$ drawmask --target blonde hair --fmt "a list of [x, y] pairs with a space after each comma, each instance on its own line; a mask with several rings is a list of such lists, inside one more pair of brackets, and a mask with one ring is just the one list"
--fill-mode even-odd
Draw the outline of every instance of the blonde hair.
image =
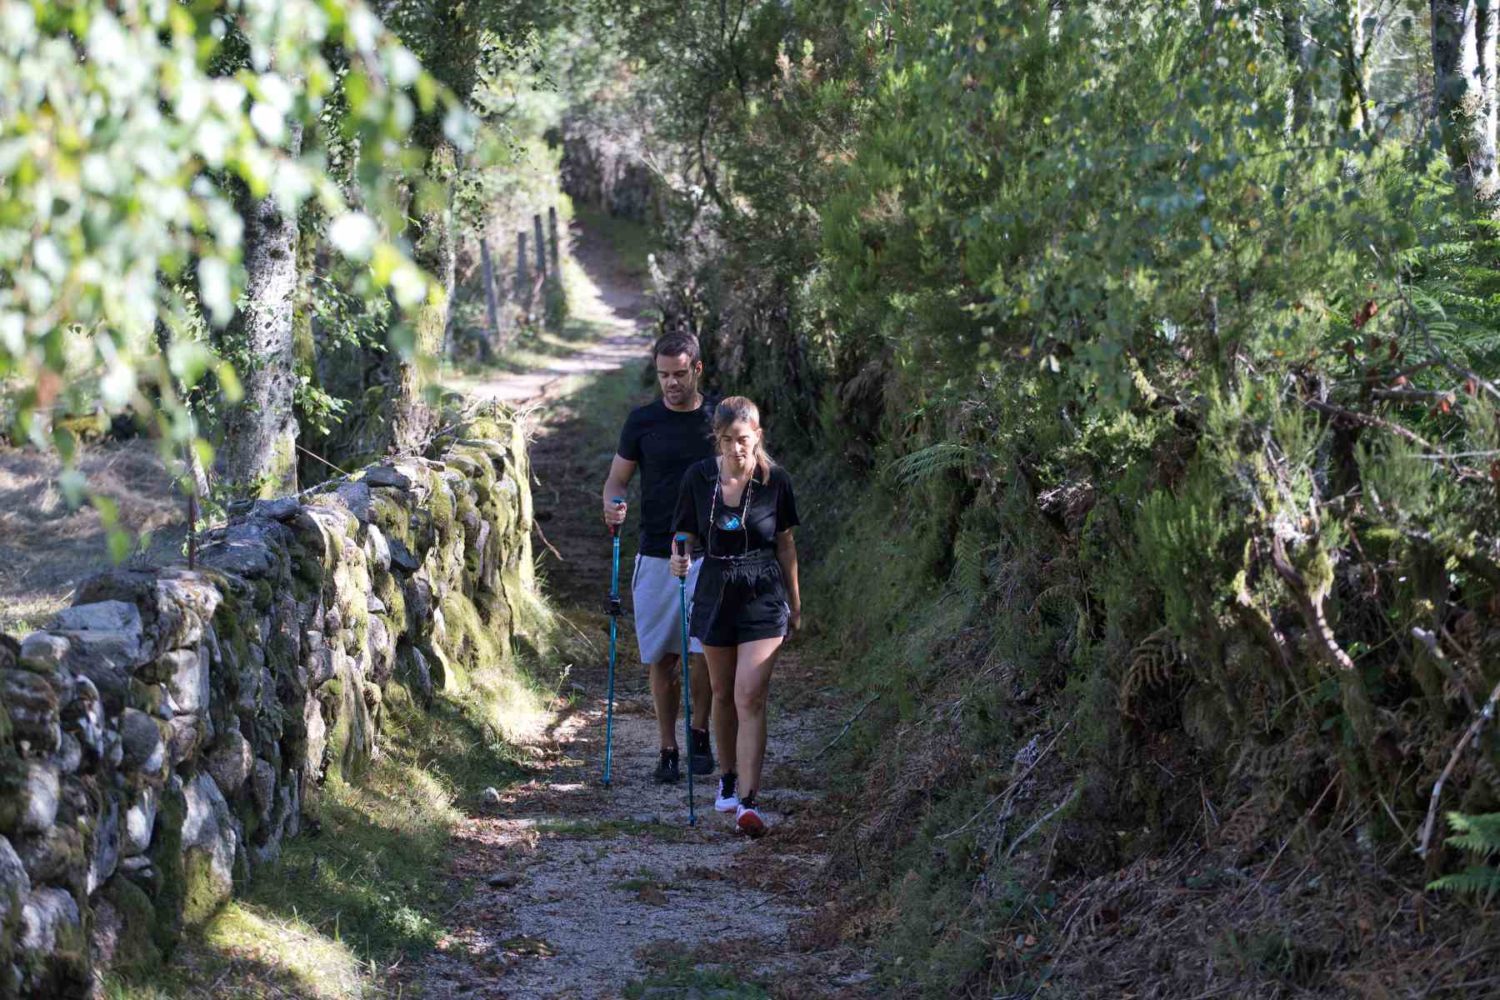
[[757, 471], [763, 478], [769, 476], [771, 468], [775, 464], [765, 447], [765, 435], [761, 425], [759, 408], [749, 398], [741, 396], [732, 396], [723, 398], [716, 406], [713, 419], [713, 430], [716, 452], [719, 446], [721, 435], [733, 424], [740, 421], [749, 421], [761, 434], [757, 443], [755, 456]]

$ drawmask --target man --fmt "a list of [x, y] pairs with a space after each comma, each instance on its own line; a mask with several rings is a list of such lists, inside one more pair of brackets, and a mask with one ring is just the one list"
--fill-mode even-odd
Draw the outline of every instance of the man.
[[[697, 338], [688, 334], [666, 334], [653, 345], [652, 355], [661, 399], [632, 410], [626, 419], [602, 494], [605, 524], [622, 526], [627, 515], [626, 503], [619, 502], [638, 466], [641, 471], [641, 510], [638, 551], [632, 582], [636, 633], [642, 662], [648, 664], [661, 750], [654, 778], [659, 783], [674, 782], [681, 778], [676, 724], [682, 699], [679, 662], [681, 638], [678, 578], [671, 574], [672, 522], [682, 478], [691, 465], [713, 454], [712, 426], [714, 402], [699, 391], [703, 368]], [[711, 689], [701, 646], [695, 638], [691, 643], [692, 745], [689, 749], [692, 774], [710, 774], [714, 767], [708, 736]], [[688, 580], [688, 594], [692, 592], [701, 563], [701, 553], [695, 552]]]

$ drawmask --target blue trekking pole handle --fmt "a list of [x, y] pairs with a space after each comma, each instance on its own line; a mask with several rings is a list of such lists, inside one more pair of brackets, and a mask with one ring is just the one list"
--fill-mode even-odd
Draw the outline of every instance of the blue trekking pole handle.
[[[617, 656], [617, 630], [621, 609], [619, 593], [620, 531], [618, 525], [611, 525], [612, 547], [612, 566], [609, 601], [607, 611], [610, 621], [610, 646], [607, 688], [606, 747], [602, 784], [607, 787], [611, 784], [612, 752], [612, 723], [615, 675]], [[626, 502], [624, 497], [614, 497], [611, 501], [617, 505]]]
[[[684, 725], [685, 743], [688, 759], [687, 775], [688, 779], [689, 825], [696, 826], [693, 782], [691, 716], [692, 711], [690, 669], [689, 665], [690, 647], [686, 587], [687, 579], [685, 575], [679, 578], [682, 679], [684, 706]], [[677, 545], [684, 545], [684, 555], [688, 554], [685, 547], [687, 535], [678, 533], [674, 541], [674, 551]]]

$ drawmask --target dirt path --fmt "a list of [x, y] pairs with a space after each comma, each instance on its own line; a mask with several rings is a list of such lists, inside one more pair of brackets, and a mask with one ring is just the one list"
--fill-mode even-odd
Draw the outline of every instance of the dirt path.
[[[654, 997], [863, 996], [867, 976], [851, 952], [817, 952], [808, 933], [819, 904], [809, 893], [824, 859], [831, 822], [815, 757], [837, 729], [839, 718], [814, 673], [789, 649], [773, 685], [765, 800], [774, 826], [772, 835], [754, 843], [734, 834], [730, 818], [713, 813], [711, 778], [697, 783], [698, 826], [687, 827], [686, 787], [652, 784], [657, 738], [644, 675], [627, 628], [617, 678], [613, 787], [602, 788], [606, 663], [575, 664], [569, 703], [559, 705], [527, 740], [540, 763], [531, 781], [505, 790], [499, 807], [470, 817], [456, 834], [451, 873], [472, 888], [448, 919], [452, 932], [437, 953], [402, 977], [404, 986], [424, 997], [591, 998], [629, 995]], [[608, 330], [601, 341], [545, 371], [485, 381], [489, 396], [533, 405], [537, 517], [557, 551], [541, 558], [549, 592], [571, 621], [587, 634], [600, 635], [606, 620], [599, 610], [608, 572], [608, 544], [593, 511], [613, 442], [583, 439], [587, 422], [579, 411], [575, 374], [608, 372], [641, 357], [648, 335], [635, 324], [639, 297], [613, 284], [606, 254], [586, 245], [577, 252], [597, 286], [575, 310]]]

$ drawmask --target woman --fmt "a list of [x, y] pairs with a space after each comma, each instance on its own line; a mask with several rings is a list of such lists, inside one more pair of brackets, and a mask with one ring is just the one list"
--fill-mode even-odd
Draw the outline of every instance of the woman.
[[671, 570], [678, 578], [688, 575], [691, 553], [703, 539], [705, 555], [693, 599], [691, 635], [703, 643], [714, 698], [711, 711], [722, 767], [716, 810], [736, 813], [736, 829], [753, 837], [765, 833], [766, 822], [757, 805], [766, 740], [766, 705], [772, 667], [785, 637], [800, 626], [800, 598], [793, 528], [799, 523], [790, 478], [766, 453], [758, 409], [748, 398], [735, 396], [720, 400], [712, 422], [717, 456], [691, 465], [681, 486], [674, 526], [686, 543], [674, 542]]

